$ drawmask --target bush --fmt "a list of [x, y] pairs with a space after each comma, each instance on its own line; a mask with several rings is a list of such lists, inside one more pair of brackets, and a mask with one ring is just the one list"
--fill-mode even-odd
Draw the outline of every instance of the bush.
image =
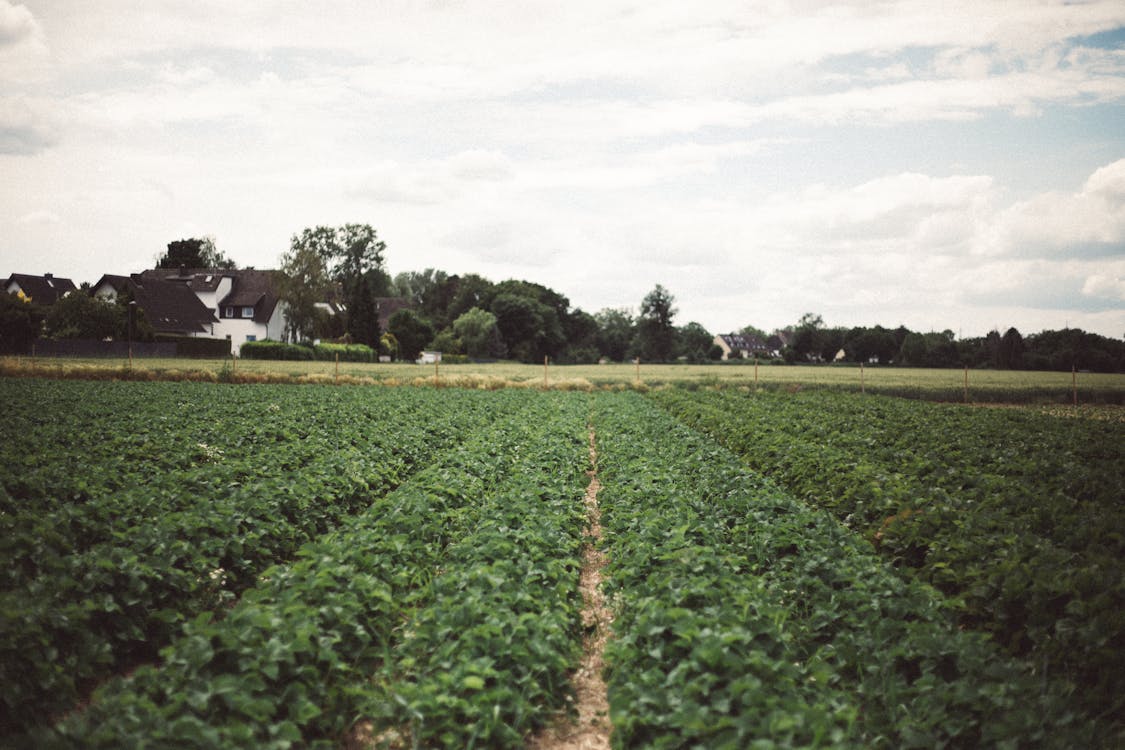
[[261, 341], [247, 342], [241, 346], [240, 357], [247, 359], [276, 360], [314, 360], [314, 351], [312, 347], [304, 345], [288, 344], [267, 339]]
[[334, 361], [339, 356], [340, 361], [353, 362], [371, 362], [376, 361], [377, 355], [374, 349], [364, 344], [344, 344], [322, 343], [313, 347], [313, 358], [319, 360]]

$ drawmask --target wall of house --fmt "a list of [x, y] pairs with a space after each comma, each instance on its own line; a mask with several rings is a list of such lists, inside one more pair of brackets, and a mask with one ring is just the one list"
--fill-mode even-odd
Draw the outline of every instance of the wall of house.
[[220, 317], [219, 302], [230, 293], [233, 285], [233, 280], [229, 277], [222, 278], [214, 292], [208, 291], [195, 291], [196, 295], [201, 301], [206, 306], [214, 313], [216, 317]]

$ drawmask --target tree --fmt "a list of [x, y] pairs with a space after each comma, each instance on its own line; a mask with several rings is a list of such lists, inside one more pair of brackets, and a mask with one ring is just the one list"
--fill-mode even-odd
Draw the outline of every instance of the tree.
[[[291, 238], [291, 254], [300, 251], [307, 254], [302, 264], [311, 268], [313, 254], [319, 258], [327, 281], [337, 284], [342, 291], [348, 320], [345, 328], [354, 341], [376, 347], [380, 336], [377, 307], [374, 299], [388, 288], [389, 282], [383, 267], [383, 257], [386, 247], [370, 224], [346, 224], [339, 227], [318, 226], [305, 229]], [[326, 296], [327, 283], [318, 287], [318, 303]]]
[[325, 299], [331, 282], [325, 260], [315, 247], [304, 242], [296, 235], [292, 238], [290, 250], [282, 256], [280, 289], [279, 298], [286, 306], [286, 326], [284, 336], [287, 341], [298, 342], [313, 338], [317, 319], [317, 303]]
[[0, 291], [0, 354], [18, 354], [30, 351], [33, 342], [40, 331], [44, 315], [43, 309], [33, 301], [22, 294], [7, 294]]
[[672, 357], [675, 341], [675, 331], [673, 320], [677, 310], [673, 307], [674, 297], [662, 285], [658, 284], [647, 294], [642, 301], [637, 328], [637, 352], [641, 358], [651, 361], [668, 361]]
[[[125, 340], [128, 335], [128, 295], [119, 295], [116, 301], [110, 301], [81, 292], [72, 292], [57, 301], [47, 312], [44, 325], [47, 337], [58, 339], [92, 339], [99, 340], [112, 339]], [[144, 320], [143, 311], [137, 311], [137, 331], [133, 334], [136, 340], [151, 336], [151, 329]]]
[[675, 357], [680, 358], [685, 358], [691, 362], [696, 363], [709, 361], [709, 353], [713, 344], [714, 336], [710, 333], [700, 324], [696, 322], [690, 322], [686, 325], [676, 329], [675, 346]]
[[394, 337], [397, 342], [399, 355], [403, 360], [412, 361], [418, 359], [423, 349], [434, 337], [434, 331], [433, 326], [414, 311], [409, 309], [402, 309], [395, 312], [388, 321], [388, 330]]
[[460, 340], [465, 353], [470, 357], [479, 358], [500, 358], [507, 353], [497, 325], [497, 318], [493, 313], [474, 307], [459, 316], [452, 324], [453, 331]]
[[597, 344], [599, 351], [604, 357], [617, 362], [624, 361], [629, 354], [629, 350], [634, 336], [634, 321], [630, 311], [623, 309], [605, 308], [594, 315], [595, 319], [598, 325]]
[[1001, 338], [999, 348], [999, 367], [1003, 369], [1021, 369], [1025, 347], [1022, 336], [1016, 328], [1010, 327]]
[[821, 330], [825, 327], [823, 319], [819, 314], [809, 312], [802, 315], [795, 329], [795, 335], [791, 345], [798, 359], [805, 361], [821, 356], [822, 342]]
[[181, 267], [196, 269], [236, 269], [236, 264], [217, 249], [214, 236], [206, 236], [202, 238], [181, 239], [168, 244], [166, 252], [157, 258], [157, 268], [177, 268]]

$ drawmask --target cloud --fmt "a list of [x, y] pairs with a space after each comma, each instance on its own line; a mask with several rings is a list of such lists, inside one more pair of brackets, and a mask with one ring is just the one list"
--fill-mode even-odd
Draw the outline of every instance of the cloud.
[[40, 42], [42, 38], [42, 30], [30, 10], [22, 4], [16, 5], [7, 0], [0, 0], [0, 48], [12, 47], [27, 42]]
[[1098, 169], [1086, 180], [1081, 190], [1075, 193], [1047, 192], [1014, 204], [997, 217], [993, 231], [981, 238], [980, 247], [986, 253], [1046, 257], [1101, 257], [1125, 254], [1125, 158]]
[[62, 221], [57, 214], [48, 210], [38, 210], [25, 214], [17, 219], [17, 224], [28, 225], [51, 225], [58, 224]]
[[53, 119], [45, 111], [46, 107], [42, 103], [30, 100], [24, 97], [0, 97], [0, 154], [21, 155], [32, 155], [37, 154], [55, 145], [59, 139], [58, 131]]

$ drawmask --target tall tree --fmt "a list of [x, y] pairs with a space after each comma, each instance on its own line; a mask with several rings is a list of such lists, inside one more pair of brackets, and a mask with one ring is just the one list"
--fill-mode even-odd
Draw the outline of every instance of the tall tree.
[[[309, 254], [306, 263], [312, 263], [311, 254], [319, 257], [327, 279], [342, 290], [348, 317], [347, 330], [355, 340], [375, 347], [379, 340], [378, 312], [374, 300], [388, 285], [383, 263], [386, 246], [378, 237], [376, 230], [368, 224], [346, 224], [338, 227], [317, 226], [305, 229], [291, 238], [291, 253], [299, 250]], [[321, 286], [319, 293], [323, 299], [325, 288]]]
[[222, 252], [218, 250], [213, 236], [206, 236], [202, 238], [182, 239], [169, 243], [165, 252], [157, 258], [157, 268], [169, 268], [173, 269], [181, 267], [196, 269], [233, 269], [237, 267], [234, 261], [225, 256]]
[[496, 316], [490, 312], [474, 307], [459, 316], [452, 324], [452, 330], [460, 340], [465, 352], [468, 356], [477, 358], [492, 357], [503, 357], [506, 353], [506, 348], [499, 332]]
[[672, 322], [677, 311], [674, 307], [674, 298], [669, 291], [658, 283], [642, 300], [637, 328], [637, 350], [640, 357], [650, 361], [667, 361], [671, 359], [675, 342], [675, 328]]
[[677, 358], [684, 358], [694, 363], [708, 362], [711, 347], [715, 337], [699, 323], [694, 321], [676, 329], [674, 353]]
[[434, 330], [432, 325], [414, 311], [409, 309], [402, 309], [395, 312], [388, 321], [388, 330], [397, 342], [398, 350], [398, 355], [401, 359], [409, 361], [418, 359], [422, 350], [434, 338]]
[[314, 337], [317, 318], [316, 304], [326, 298], [331, 282], [325, 260], [316, 248], [300, 241], [296, 234], [292, 239], [290, 250], [282, 256], [280, 291], [279, 297], [286, 305], [286, 322], [285, 337], [287, 341], [300, 342]]
[[635, 323], [632, 315], [628, 309], [605, 308], [594, 315], [598, 325], [597, 345], [601, 354], [610, 360], [620, 362], [629, 356], [631, 343], [634, 337], [634, 329]]

